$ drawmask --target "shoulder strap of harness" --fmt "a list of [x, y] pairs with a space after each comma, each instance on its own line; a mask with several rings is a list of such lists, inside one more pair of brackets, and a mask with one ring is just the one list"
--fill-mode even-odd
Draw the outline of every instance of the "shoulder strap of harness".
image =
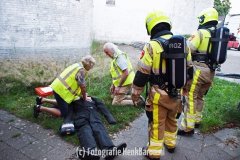
[[167, 48], [168, 44], [169, 41], [166, 39], [159, 37], [155, 39], [152, 39], [152, 40], [157, 42], [162, 46], [164, 51], [162, 51], [164, 52], [160, 54], [160, 62], [159, 71], [160, 75], [163, 75], [162, 70], [162, 62], [164, 57], [163, 54], [167, 52]]

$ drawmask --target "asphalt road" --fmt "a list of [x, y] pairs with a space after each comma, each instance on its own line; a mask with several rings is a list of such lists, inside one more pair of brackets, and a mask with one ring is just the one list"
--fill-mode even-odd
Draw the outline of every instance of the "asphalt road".
[[227, 74], [227, 73], [231, 73], [240, 74], [240, 51], [239, 51], [232, 49], [233, 50], [228, 50], [227, 57], [227, 59], [225, 63], [221, 65], [221, 72]]

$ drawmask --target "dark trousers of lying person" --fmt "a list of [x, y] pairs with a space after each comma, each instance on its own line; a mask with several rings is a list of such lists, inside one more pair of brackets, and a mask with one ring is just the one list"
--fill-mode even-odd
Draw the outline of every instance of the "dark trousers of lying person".
[[[85, 151], [85, 154], [97, 149], [97, 146], [100, 150], [113, 151], [115, 148], [118, 153], [122, 153], [124, 148], [126, 147], [126, 143], [123, 143], [118, 146], [115, 146], [109, 136], [102, 122], [100, 117], [99, 112], [103, 114], [109, 124], [116, 124], [116, 121], [112, 115], [102, 102], [98, 99], [92, 97], [92, 101], [85, 101], [81, 99], [76, 101], [71, 105], [73, 105], [74, 115], [74, 125], [77, 132], [77, 135], [79, 139], [81, 148]], [[92, 156], [89, 153], [88, 157], [82, 158], [83, 159], [93, 159], [93, 157], [96, 159], [101, 158], [98, 156]], [[108, 159], [112, 159], [117, 155], [111, 155], [113, 156], [108, 156], [104, 159], [110, 160]], [[79, 155], [81, 159], [81, 155]]]

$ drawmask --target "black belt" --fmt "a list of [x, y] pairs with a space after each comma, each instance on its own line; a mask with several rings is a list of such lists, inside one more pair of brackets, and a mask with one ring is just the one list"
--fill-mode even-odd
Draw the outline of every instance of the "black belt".
[[208, 63], [209, 59], [207, 54], [194, 54], [196, 55], [192, 55], [192, 61], [195, 61], [203, 63]]
[[149, 82], [150, 80], [150, 85], [158, 85], [160, 89], [163, 89], [163, 91], [166, 87], [164, 79], [164, 77], [159, 75], [154, 75], [152, 74], [150, 79]]

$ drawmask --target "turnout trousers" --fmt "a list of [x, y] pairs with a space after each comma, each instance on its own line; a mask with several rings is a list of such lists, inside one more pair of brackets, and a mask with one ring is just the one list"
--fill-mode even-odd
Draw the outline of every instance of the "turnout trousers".
[[146, 111], [149, 121], [148, 127], [149, 137], [149, 141], [147, 147], [147, 152], [150, 158], [160, 158], [160, 157], [163, 153], [163, 145], [164, 143], [166, 147], [171, 148], [175, 148], [176, 144], [177, 134], [177, 125], [176, 116], [178, 108], [178, 105], [180, 105], [180, 99], [174, 98], [169, 97], [166, 93], [165, 91], [159, 89], [159, 88], [153, 86], [152, 85], [150, 94], [148, 100], [147, 99]]
[[194, 62], [194, 72], [193, 79], [187, 82], [187, 84], [184, 89], [183, 91], [183, 95], [185, 95], [186, 101], [184, 105], [184, 112], [182, 113], [182, 117], [180, 129], [185, 130], [186, 132], [190, 131], [194, 129], [195, 123], [200, 123], [202, 119], [202, 114], [204, 103], [204, 95], [206, 94], [210, 87], [212, 83], [214, 76], [215, 72], [210, 70], [210, 69], [206, 64], [198, 62]]

